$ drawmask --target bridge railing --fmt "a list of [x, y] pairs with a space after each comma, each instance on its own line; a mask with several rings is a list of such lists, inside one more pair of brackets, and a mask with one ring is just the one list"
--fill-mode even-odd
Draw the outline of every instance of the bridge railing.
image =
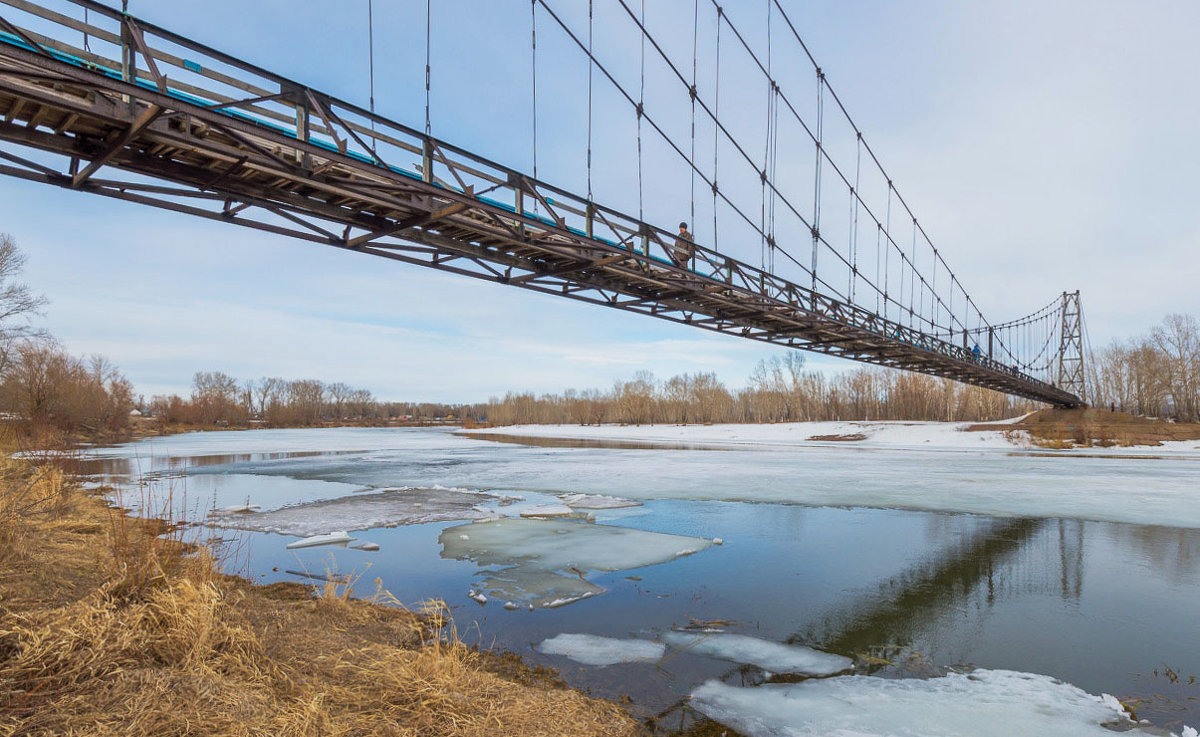
[[[1044, 383], [989, 357], [974, 357], [965, 337], [931, 335], [837, 298], [826, 296], [702, 244], [691, 243], [692, 257], [683, 265], [674, 260], [676, 233], [579, 196], [362, 108], [91, 0], [0, 0], [0, 4], [18, 11], [2, 13], [16, 28], [0, 29], [1, 38], [107, 76], [166, 93], [177, 100], [253, 124], [265, 135], [248, 142], [317, 176], [342, 161], [378, 170], [377, 186], [384, 190], [400, 176], [440, 186], [450, 200], [471, 199], [497, 222], [525, 237], [540, 237], [589, 249], [607, 249], [642, 268], [671, 272], [673, 277], [757, 297], [761, 302], [819, 316], [840, 325], [1037, 384]], [[391, 231], [336, 234], [318, 229], [333, 245], [386, 247]], [[280, 136], [311, 144], [292, 148], [276, 145]], [[81, 40], [78, 46], [61, 40], [75, 35]]]

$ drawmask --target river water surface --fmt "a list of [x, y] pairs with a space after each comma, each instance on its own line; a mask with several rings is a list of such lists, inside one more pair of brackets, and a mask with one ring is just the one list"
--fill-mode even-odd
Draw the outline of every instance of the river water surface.
[[[197, 526], [202, 536], [233, 541], [229, 567], [258, 581], [313, 581], [296, 574], [363, 573], [357, 589], [370, 594], [374, 578], [406, 604], [439, 597], [451, 606], [460, 633], [466, 640], [517, 652], [529, 662], [556, 667], [568, 682], [603, 697], [631, 696], [634, 712], [671, 728], [688, 721], [684, 698], [709, 678], [741, 686], [771, 678], [763, 671], [681, 650], [658, 662], [589, 666], [535, 649], [539, 642], [563, 632], [655, 640], [674, 628], [716, 621], [726, 630], [856, 658], [856, 672], [893, 676], [939, 675], [947, 667], [1005, 669], [1050, 675], [1095, 694], [1112, 693], [1160, 728], [1200, 723], [1200, 530], [1172, 526], [1170, 515], [1153, 525], [1047, 516], [988, 515], [922, 511], [916, 497], [933, 510], [967, 486], [993, 494], [1053, 498], [1059, 488], [1095, 487], [1099, 493], [1139, 498], [1149, 490], [1196, 483], [1200, 465], [1183, 459], [1050, 458], [1003, 453], [865, 449], [830, 444], [799, 449], [734, 449], [543, 447], [461, 437], [446, 429], [343, 429], [203, 433], [163, 438], [92, 451], [84, 469], [96, 481], [120, 486], [125, 505], [169, 493], [177, 515], [202, 524], [215, 508], [250, 503], [268, 511], [327, 499], [366, 498], [384, 489], [459, 489], [521, 499], [482, 498], [478, 508], [508, 515], [568, 493], [604, 494], [638, 500], [643, 506], [592, 511], [595, 524], [723, 542], [653, 565], [614, 571], [591, 569], [585, 556], [559, 575], [584, 580], [595, 595], [554, 609], [493, 597], [483, 606], [467, 596], [518, 561], [467, 555], [447, 542], [475, 531], [462, 520], [352, 530], [352, 537], [379, 544], [378, 552], [331, 546], [287, 550], [296, 536]], [[820, 507], [786, 503], [797, 490], [818, 491], [830, 502]], [[879, 498], [878, 506], [838, 506], [839, 492], [853, 489], [846, 499]]]

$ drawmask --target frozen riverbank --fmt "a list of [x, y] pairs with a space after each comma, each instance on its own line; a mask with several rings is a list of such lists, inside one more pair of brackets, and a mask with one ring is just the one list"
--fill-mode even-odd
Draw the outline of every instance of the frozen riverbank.
[[657, 445], [680, 447], [782, 449], [834, 444], [876, 449], [1055, 453], [1069, 456], [1073, 455], [1126, 457], [1147, 456], [1200, 459], [1200, 441], [1168, 441], [1158, 445], [1104, 448], [1100, 447], [1050, 451], [1035, 444], [1026, 431], [1015, 426], [1022, 418], [989, 423], [882, 421], [839, 421], [763, 424], [687, 425], [520, 425], [470, 430], [470, 436], [497, 436], [505, 438], [553, 439]]
[[[1200, 485], [1193, 482], [1200, 469], [1200, 441], [1178, 441], [1151, 448], [1095, 448], [1060, 451], [1037, 449], [1022, 431], [1012, 429], [1012, 422], [991, 423], [986, 430], [968, 430], [968, 423], [892, 422], [820, 422], [765, 425], [661, 426], [513, 426], [471, 432], [471, 438], [493, 438], [534, 445], [567, 437], [602, 447], [611, 442], [638, 443], [643, 447], [722, 449], [749, 454], [744, 457], [694, 451], [668, 453], [644, 475], [640, 463], [619, 471], [593, 490], [598, 494], [610, 491], [615, 480], [621, 481], [620, 494], [635, 498], [672, 498], [967, 513], [997, 517], [1060, 518], [1200, 528]], [[624, 457], [664, 451], [624, 450]]]

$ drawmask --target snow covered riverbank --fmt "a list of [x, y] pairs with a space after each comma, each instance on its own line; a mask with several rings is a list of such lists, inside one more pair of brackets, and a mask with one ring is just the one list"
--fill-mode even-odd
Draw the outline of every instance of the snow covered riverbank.
[[[1155, 446], [1081, 448], [1065, 451], [1048, 451], [1037, 446], [1025, 431], [1013, 427], [1022, 417], [991, 423], [883, 421], [839, 421], [763, 424], [683, 425], [521, 425], [471, 430], [470, 435], [541, 439], [556, 439], [607, 442], [640, 443], [651, 445], [776, 449], [835, 444], [866, 448], [1057, 453], [1069, 455], [1193, 457], [1200, 460], [1200, 441], [1171, 441]], [[994, 429], [977, 429], [986, 426]]]
[[[635, 443], [644, 448], [681, 448], [680, 452], [624, 450], [631, 462], [594, 485], [575, 490], [641, 499], [666, 498], [950, 512], [1003, 517], [1059, 518], [1200, 528], [1200, 484], [1194, 483], [1200, 470], [1200, 441], [1182, 441], [1142, 448], [1093, 448], [1059, 451], [1035, 447], [1024, 432], [1013, 428], [1014, 421], [991, 423], [992, 430], [968, 430], [969, 423], [899, 422], [826, 422], [765, 425], [658, 426], [511, 426], [469, 432], [471, 437], [538, 444], [572, 438], [603, 447], [607, 443]], [[634, 462], [638, 453], [658, 453], [653, 466]], [[686, 448], [737, 451], [736, 458], [721, 453], [687, 452]]]

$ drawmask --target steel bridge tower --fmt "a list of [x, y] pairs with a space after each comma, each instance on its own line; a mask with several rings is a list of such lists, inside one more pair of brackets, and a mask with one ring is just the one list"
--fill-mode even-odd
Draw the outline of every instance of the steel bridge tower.
[[1082, 324], [1082, 313], [1080, 303], [1080, 291], [1064, 292], [1062, 302], [1060, 341], [1058, 356], [1058, 367], [1057, 386], [1079, 397], [1086, 402], [1086, 394]]

